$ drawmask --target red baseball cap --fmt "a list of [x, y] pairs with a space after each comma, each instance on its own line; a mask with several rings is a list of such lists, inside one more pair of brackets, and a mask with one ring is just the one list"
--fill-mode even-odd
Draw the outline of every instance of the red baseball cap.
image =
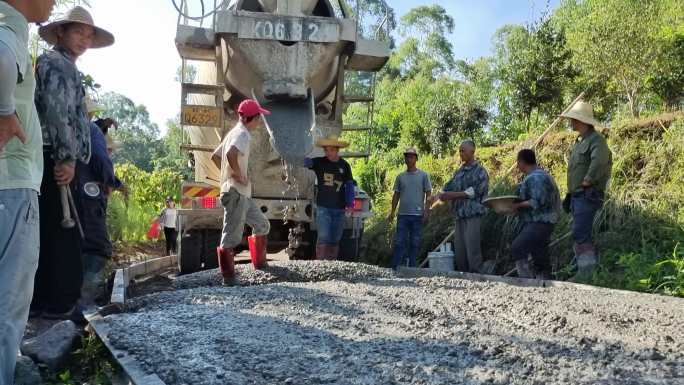
[[248, 118], [260, 114], [266, 115], [270, 115], [270, 111], [267, 110], [261, 107], [258, 102], [252, 99], [246, 99], [240, 103], [237, 110], [238, 114]]

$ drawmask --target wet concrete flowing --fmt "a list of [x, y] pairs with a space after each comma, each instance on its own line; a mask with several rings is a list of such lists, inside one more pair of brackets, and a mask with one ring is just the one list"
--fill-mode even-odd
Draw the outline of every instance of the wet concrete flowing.
[[365, 265], [334, 262], [283, 262], [257, 273], [247, 266], [239, 266], [242, 287], [220, 288], [215, 270], [178, 278], [175, 291], [154, 294], [134, 299], [131, 312], [106, 318], [112, 330], [109, 337], [116, 346], [133, 354], [147, 370], [158, 374], [167, 385], [196, 384], [552, 384], [684, 384], [684, 299], [598, 289], [560, 288], [524, 288], [505, 284], [442, 278], [401, 279], [394, 276], [390, 271]]

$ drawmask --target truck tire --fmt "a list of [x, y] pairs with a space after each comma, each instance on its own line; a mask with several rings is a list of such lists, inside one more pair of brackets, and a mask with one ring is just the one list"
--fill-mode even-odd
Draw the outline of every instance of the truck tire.
[[178, 254], [178, 262], [180, 274], [189, 274], [201, 270], [202, 260], [202, 235], [200, 231], [192, 230], [181, 234], [179, 241]]
[[221, 230], [213, 230], [203, 230], [203, 247], [202, 251], [203, 269], [213, 269], [218, 268], [218, 259], [216, 249], [220, 244], [221, 236]]
[[363, 233], [362, 229], [359, 236], [357, 239], [352, 238], [352, 229], [345, 229], [342, 238], [340, 242], [340, 247], [338, 259], [342, 261], [350, 262], [354, 262], [358, 261], [361, 253], [361, 249]]

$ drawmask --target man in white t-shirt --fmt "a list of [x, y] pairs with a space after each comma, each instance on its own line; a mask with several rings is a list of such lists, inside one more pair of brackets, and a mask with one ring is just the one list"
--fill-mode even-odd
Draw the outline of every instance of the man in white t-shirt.
[[234, 260], [235, 254], [234, 248], [241, 243], [245, 223], [251, 227], [253, 234], [249, 239], [249, 245], [252, 262], [255, 268], [261, 268], [266, 266], [266, 245], [267, 235], [270, 230], [270, 224], [268, 220], [251, 198], [251, 184], [247, 175], [250, 147], [251, 131], [257, 128], [261, 120], [261, 115], [267, 115], [271, 113], [260, 107], [256, 100], [246, 99], [238, 107], [239, 122], [227, 135], [213, 153], [212, 160], [221, 170], [221, 202], [224, 208], [224, 217], [221, 243], [217, 250], [219, 266], [224, 285], [231, 286], [235, 284]]

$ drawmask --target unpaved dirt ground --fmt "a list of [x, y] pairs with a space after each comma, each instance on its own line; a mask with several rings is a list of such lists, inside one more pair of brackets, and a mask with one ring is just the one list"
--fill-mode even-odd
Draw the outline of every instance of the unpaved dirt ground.
[[524, 288], [498, 283], [486, 283], [443, 278], [399, 279], [383, 268], [333, 262], [292, 262], [275, 264], [269, 271], [254, 273], [249, 266], [239, 266], [242, 282], [253, 286], [225, 288], [216, 285], [216, 270], [178, 278], [176, 290], [152, 294], [133, 300], [133, 312], [107, 317], [111, 332], [109, 337], [117, 348], [130, 351], [148, 371], [157, 373], [168, 385], [193, 384], [526, 384], [684, 384], [684, 300], [636, 293], [570, 288]]

